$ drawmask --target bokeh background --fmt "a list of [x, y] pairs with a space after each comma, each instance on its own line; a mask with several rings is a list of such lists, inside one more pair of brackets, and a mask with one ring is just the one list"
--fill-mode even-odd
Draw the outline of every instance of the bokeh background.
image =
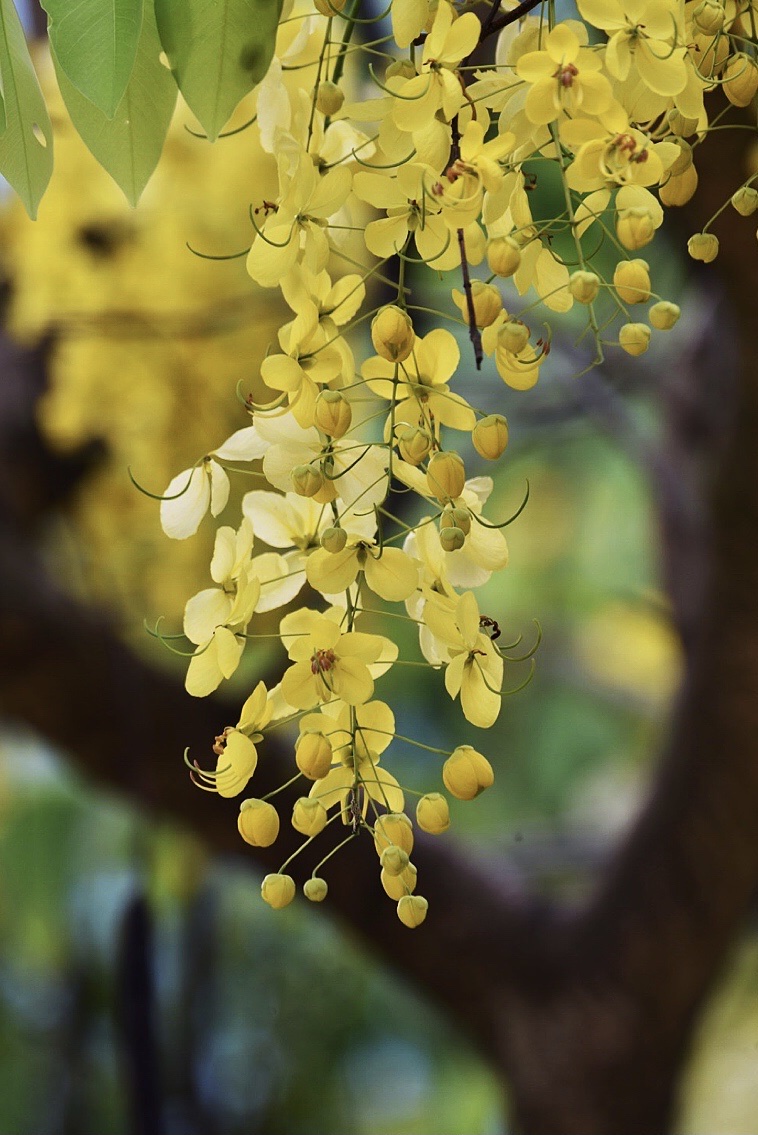
[[[133, 935], [148, 942], [156, 1020], [154, 1083], [165, 1135], [337, 1135], [493, 1135], [506, 1130], [501, 1085], [455, 1030], [329, 915], [299, 903], [277, 915], [260, 902], [255, 866], [214, 859], [192, 832], [107, 795], [40, 737], [6, 724], [0, 733], [0, 1135], [117, 1135], [132, 1130], [134, 1061], [128, 1023], [129, 992], [150, 976], [134, 970]], [[176, 631], [187, 597], [206, 584], [211, 532], [179, 545], [162, 537], [156, 503], [136, 490], [126, 469], [153, 492], [246, 420], [235, 389], [254, 390], [258, 366], [281, 315], [273, 297], [252, 287], [242, 260], [208, 261], [191, 254], [186, 246], [217, 256], [249, 244], [248, 179], [272, 175], [248, 130], [209, 147], [180, 109], [156, 175], [136, 213], [78, 142], [56, 97], [43, 47], [36, 59], [54, 109], [57, 169], [35, 225], [6, 193], [0, 217], [0, 268], [5, 283], [5, 333], [29, 348], [52, 333], [47, 383], [36, 412], [45, 441], [60, 455], [92, 446], [92, 466], [62, 508], [49, 511], [41, 533], [48, 570], [78, 599], [107, 609], [125, 640], [155, 666], [180, 675], [186, 663], [163, 650], [144, 630], [160, 616]], [[508, 638], [543, 631], [536, 678], [526, 690], [507, 700], [486, 750], [497, 755], [495, 787], [472, 804], [453, 807], [454, 834], [472, 856], [494, 865], [506, 855], [535, 886], [570, 899], [583, 896], [641, 802], [663, 740], [683, 665], [663, 592], [651, 455], [661, 443], [657, 396], [659, 378], [713, 321], [714, 300], [697, 289], [674, 246], [656, 242], [650, 265], [662, 295], [685, 295], [683, 324], [644, 358], [572, 380], [577, 357], [565, 325], [538, 388], [524, 395], [505, 388], [493, 371], [465, 373], [460, 391], [510, 419], [512, 442], [493, 491], [492, 515], [512, 514], [530, 483], [529, 505], [508, 531], [512, 566], [484, 591]], [[682, 1096], [678, 1129], [690, 1135], [758, 1130], [758, 939], [753, 925], [736, 946], [699, 1029]], [[383, 683], [401, 732], [422, 737], [431, 745], [476, 739], [430, 673], [410, 682], [405, 670]], [[240, 697], [276, 660], [274, 646], [249, 654], [234, 681]], [[412, 787], [427, 786], [435, 767], [426, 755], [405, 747], [402, 778]], [[440, 280], [431, 306], [449, 305], [450, 281]], [[166, 752], [179, 780], [186, 776], [180, 752]]]

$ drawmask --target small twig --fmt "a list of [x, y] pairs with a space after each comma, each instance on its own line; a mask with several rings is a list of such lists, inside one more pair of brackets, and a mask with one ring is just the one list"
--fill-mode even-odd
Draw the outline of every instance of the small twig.
[[[484, 356], [480, 331], [476, 322], [473, 295], [466, 250], [464, 229], [460, 228], [456, 230], [460, 253], [462, 277], [468, 316], [469, 334], [474, 351], [476, 367], [480, 371]], [[460, 157], [460, 134], [457, 114], [451, 122], [451, 153], [450, 162], [451, 168]]]
[[524, 0], [514, 9], [495, 18], [494, 13], [499, 6], [498, 0], [494, 1], [492, 10], [483, 24], [480, 42], [491, 35], [497, 33], [505, 27], [517, 21], [527, 14], [540, 4], [543, 0]]
[[490, 10], [487, 15], [482, 24], [482, 30], [480, 36], [480, 41], [486, 37], [493, 22], [499, 11], [502, 0], [493, 0]]

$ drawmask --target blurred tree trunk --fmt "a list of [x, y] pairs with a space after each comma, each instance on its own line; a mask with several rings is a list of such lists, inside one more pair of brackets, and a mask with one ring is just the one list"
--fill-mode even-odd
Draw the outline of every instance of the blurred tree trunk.
[[[428, 994], [474, 1041], [507, 1082], [517, 1131], [530, 1135], [662, 1135], [671, 1125], [679, 1073], [696, 1016], [739, 929], [758, 882], [758, 767], [754, 739], [758, 734], [758, 386], [753, 338], [758, 265], [751, 224], [730, 215], [722, 225], [721, 273], [735, 316], [734, 328], [719, 328], [710, 355], [706, 345], [682, 358], [682, 372], [663, 385], [670, 432], [653, 470], [660, 480], [665, 573], [687, 653], [687, 676], [648, 801], [590, 901], [581, 910], [561, 910], [524, 891], [506, 862], [495, 875], [469, 863], [451, 841], [421, 841], [417, 860], [432, 911], [425, 926], [409, 934], [380, 902], [373, 847], [356, 840], [355, 854], [335, 859], [329, 902], [387, 961]], [[47, 451], [34, 425], [33, 404], [44, 383], [44, 348], [32, 355], [4, 342], [0, 414], [0, 707], [9, 719], [25, 722], [67, 752], [82, 770], [105, 785], [135, 795], [140, 805], [171, 813], [194, 826], [218, 851], [240, 853], [233, 800], [209, 803], [177, 774], [177, 756], [187, 744], [202, 751], [237, 711], [221, 699], [193, 701], [175, 681], [151, 671], [122, 645], [106, 619], [59, 592], [33, 550], [35, 527], [69, 493], [97, 455], [96, 447], [63, 462]], [[721, 132], [704, 147], [700, 190], [687, 227], [695, 231], [742, 180], [742, 137]], [[256, 788], [263, 793], [278, 779], [274, 760], [263, 762]], [[137, 704], [145, 731], [136, 752], [131, 722]], [[281, 846], [258, 854], [260, 866], [281, 862]], [[741, 356], [733, 380], [727, 360]]]

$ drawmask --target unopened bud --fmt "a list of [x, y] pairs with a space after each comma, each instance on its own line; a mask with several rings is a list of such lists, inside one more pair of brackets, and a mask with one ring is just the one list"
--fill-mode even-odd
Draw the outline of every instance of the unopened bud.
[[600, 283], [599, 277], [595, 273], [582, 270], [576, 270], [571, 274], [568, 285], [571, 295], [579, 302], [583, 304], [589, 304], [593, 302], [598, 294]]
[[640, 356], [648, 350], [651, 335], [650, 328], [644, 323], [626, 323], [619, 329], [619, 344], [625, 352], [634, 357]]
[[471, 800], [494, 783], [494, 772], [488, 760], [471, 746], [463, 745], [457, 747], [444, 764], [442, 773], [445, 786], [452, 795], [462, 800]]
[[724, 71], [722, 87], [729, 101], [735, 106], [744, 107], [750, 103], [758, 90], [758, 66], [752, 57], [743, 52], [739, 52], [731, 57]]
[[483, 457], [489, 460], [496, 460], [501, 456], [508, 444], [508, 426], [506, 418], [500, 414], [491, 414], [478, 421], [472, 432], [472, 442], [477, 452]]
[[295, 751], [295, 758], [297, 766], [302, 773], [311, 780], [322, 779], [329, 771], [333, 757], [333, 752], [331, 744], [326, 736], [320, 732], [304, 732], [298, 740]]
[[443, 504], [450, 500], [458, 499], [463, 491], [465, 484], [465, 466], [459, 455], [452, 451], [436, 452], [430, 460], [427, 471], [427, 481], [430, 491]]
[[295, 896], [296, 890], [294, 879], [286, 874], [276, 873], [265, 876], [261, 885], [261, 892], [263, 900], [274, 909], [282, 909], [291, 903]]
[[414, 346], [415, 338], [411, 319], [405, 311], [395, 305], [389, 305], [380, 310], [374, 318], [371, 325], [371, 336], [374, 347], [378, 354], [387, 361], [400, 362], [408, 358]]
[[647, 302], [651, 292], [651, 286], [648, 263], [641, 259], [621, 260], [615, 267], [613, 280], [614, 286], [619, 297], [624, 304], [633, 304]]
[[382, 869], [380, 876], [380, 880], [383, 888], [389, 897], [397, 902], [404, 896], [414, 892], [417, 881], [417, 869], [411, 862], [399, 876], [394, 876]]
[[680, 207], [686, 204], [696, 192], [699, 180], [697, 170], [694, 164], [690, 164], [682, 173], [672, 176], [660, 186], [659, 197], [662, 203], [666, 206]]
[[521, 259], [521, 251], [516, 241], [510, 237], [493, 238], [488, 242], [486, 251], [488, 264], [492, 272], [501, 277], [510, 277], [516, 272], [520, 265]]
[[450, 818], [449, 807], [446, 799], [442, 794], [434, 792], [424, 795], [419, 799], [416, 810], [416, 817], [419, 827], [424, 831], [430, 834], [442, 834], [450, 827]]
[[447, 529], [456, 527], [460, 529], [465, 535], [469, 534], [471, 527], [471, 514], [467, 508], [455, 507], [444, 511], [440, 519], [440, 525], [441, 529]]
[[718, 239], [714, 234], [705, 232], [695, 233], [689, 240], [687, 246], [689, 254], [693, 259], [707, 263], [712, 262], [717, 257], [719, 249], [719, 243]]
[[667, 301], [660, 301], [652, 305], [649, 310], [648, 317], [651, 324], [656, 329], [665, 331], [673, 328], [680, 317], [681, 311], [678, 305]]
[[397, 913], [400, 920], [404, 925], [410, 928], [416, 928], [425, 920], [428, 909], [428, 903], [426, 899], [418, 895], [406, 895], [399, 900], [397, 908]]
[[447, 527], [440, 530], [439, 536], [441, 548], [446, 552], [453, 552], [459, 550], [464, 546], [465, 540], [465, 534], [459, 527]]
[[[497, 318], [503, 309], [502, 298], [499, 291], [494, 285], [488, 284], [480, 280], [476, 279], [471, 282], [471, 294], [476, 326], [480, 329], [490, 326]], [[463, 292], [453, 288], [452, 297], [462, 314], [468, 325], [469, 313], [467, 295]]]
[[410, 856], [413, 846], [413, 831], [410, 819], [403, 813], [386, 813], [377, 818], [374, 828], [374, 840], [376, 849], [379, 856], [388, 847], [395, 845], [401, 848]]
[[294, 467], [291, 472], [291, 480], [294, 491], [299, 495], [308, 498], [313, 497], [324, 487], [324, 478], [322, 472], [317, 466], [310, 464], [302, 464]]
[[317, 877], [313, 877], [306, 881], [303, 887], [303, 892], [308, 901], [320, 903], [326, 898], [328, 890], [328, 884], [323, 878]]
[[320, 540], [321, 547], [333, 554], [337, 554], [343, 550], [346, 545], [347, 539], [347, 534], [344, 529], [335, 527], [328, 527], [322, 534]]
[[642, 207], [634, 207], [621, 210], [617, 216], [616, 225], [617, 236], [622, 245], [629, 250], [634, 250], [645, 246], [653, 239], [656, 229], [654, 218], [649, 209]]
[[725, 20], [725, 7], [717, 0], [701, 0], [694, 9], [692, 15], [695, 29], [702, 34], [708, 36], [715, 36], [721, 29]]
[[325, 389], [320, 392], [316, 400], [314, 414], [315, 425], [326, 434], [337, 439], [342, 438], [349, 429], [352, 422], [352, 409], [343, 394], [336, 390]]
[[408, 865], [409, 859], [407, 852], [397, 846], [389, 846], [382, 853], [380, 859], [381, 868], [389, 874], [395, 876], [400, 875]]
[[332, 116], [338, 113], [344, 102], [344, 94], [340, 87], [328, 80], [320, 82], [317, 89], [316, 98], [316, 107], [323, 114], [328, 117]]
[[412, 63], [406, 58], [401, 60], [393, 60], [385, 70], [385, 79], [389, 79], [395, 77], [399, 77], [407, 80], [415, 77], [417, 73]]
[[319, 13], [325, 16], [330, 17], [342, 11], [347, 0], [314, 0], [314, 6]]
[[270, 803], [259, 799], [247, 799], [241, 802], [238, 820], [238, 829], [245, 842], [255, 847], [267, 847], [273, 844], [277, 837], [279, 832], [280, 823], [277, 811]]
[[696, 133], [698, 124], [697, 119], [685, 117], [678, 109], [673, 108], [667, 112], [666, 118], [669, 128], [675, 134], [680, 137], [689, 137]]
[[431, 449], [432, 439], [429, 433], [419, 427], [409, 427], [401, 432], [398, 439], [398, 448], [403, 459], [410, 464], [416, 466], [426, 459]]
[[498, 329], [498, 349], [503, 349], [515, 355], [519, 354], [526, 346], [530, 337], [530, 330], [521, 320], [509, 319]]
[[748, 216], [753, 214], [758, 208], [758, 190], [751, 186], [742, 186], [732, 195], [731, 202], [736, 211], [743, 216]]
[[307, 837], [311, 837], [320, 833], [326, 825], [327, 819], [327, 813], [322, 802], [314, 798], [302, 797], [296, 801], [293, 810], [291, 825], [299, 832]]
[[693, 164], [693, 150], [691, 144], [683, 139], [678, 139], [676, 144], [680, 151], [680, 155], [668, 168], [668, 173], [673, 176], [680, 175]]

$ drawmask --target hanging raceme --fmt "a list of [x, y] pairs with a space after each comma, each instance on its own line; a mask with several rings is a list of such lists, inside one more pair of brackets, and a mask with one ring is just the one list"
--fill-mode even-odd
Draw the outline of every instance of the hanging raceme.
[[[485, 730], [498, 719], [504, 695], [521, 689], [533, 672], [534, 651], [503, 640], [499, 612], [483, 610], [474, 592], [509, 564], [503, 521], [489, 510], [492, 479], [467, 474], [477, 457], [498, 462], [509, 444], [507, 418], [468, 403], [461, 374], [489, 355], [505, 384], [519, 392], [534, 386], [550, 356], [551, 325], [572, 309], [580, 324], [578, 376], [618, 347], [634, 357], [647, 350], [653, 334], [673, 328], [680, 307], [656, 293], [648, 262], [636, 254], [656, 239], [665, 211], [695, 192], [698, 150], [711, 129], [707, 96], [723, 85], [732, 104], [743, 107], [756, 96], [756, 0], [578, 0], [580, 19], [557, 20], [555, 2], [396, 0], [380, 15], [368, 0], [292, 0], [284, 5], [274, 59], [259, 89], [256, 129], [264, 149], [277, 157], [278, 196], [259, 200], [251, 178], [249, 274], [259, 286], [278, 289], [291, 310], [261, 369], [273, 401], [247, 405], [253, 422], [171, 481], [160, 509], [166, 535], [182, 540], [194, 534], [208, 509], [215, 518], [226, 503], [229, 475], [262, 458], [261, 487], [245, 493], [240, 525], [219, 527], [210, 574], [215, 585], [188, 600], [183, 631], [192, 646], [186, 689], [201, 697], [231, 675], [256, 631], [256, 614], [292, 604], [307, 581], [310, 598], [280, 619], [281, 679], [271, 690], [259, 681], [235, 726], [222, 729], [213, 746], [215, 769], [187, 760], [198, 785], [226, 796], [243, 794], [266, 752], [266, 733], [289, 723], [296, 736], [291, 779], [302, 788], [289, 821], [304, 839], [298, 851], [262, 883], [263, 898], [277, 910], [291, 902], [297, 890], [288, 865], [335, 820], [345, 829], [302, 888], [311, 902], [325, 899], [329, 859], [365, 832], [374, 838], [382, 884], [404, 925], [417, 928], [428, 912], [412, 861], [414, 834], [395, 739], [439, 755], [441, 770], [414, 807], [417, 827], [439, 835], [451, 824], [447, 794], [470, 801], [494, 782], [488, 759], [468, 744], [445, 751], [396, 733], [394, 712], [381, 698], [382, 677], [393, 665], [429, 666], [471, 724]], [[252, 846], [269, 846], [279, 834], [278, 791], [241, 801], [239, 833]], [[690, 256], [708, 262], [718, 255], [715, 217], [688, 241]], [[758, 173], [735, 185], [731, 203], [742, 218], [758, 209]], [[561, 211], [545, 217], [532, 189], [547, 175], [561, 183]], [[398, 618], [418, 626], [419, 655], [401, 658], [392, 634]], [[429, 309], [423, 281], [450, 272], [447, 310]], [[348, 337], [357, 326], [368, 328], [375, 353], [356, 362]], [[595, 257], [600, 245], [616, 250], [610, 276]], [[374, 281], [393, 291], [380, 306], [370, 306]], [[476, 48], [498, 31], [493, 63]], [[366, 632], [366, 617], [384, 616], [383, 634]], [[731, 119], [720, 105], [719, 129]]]

